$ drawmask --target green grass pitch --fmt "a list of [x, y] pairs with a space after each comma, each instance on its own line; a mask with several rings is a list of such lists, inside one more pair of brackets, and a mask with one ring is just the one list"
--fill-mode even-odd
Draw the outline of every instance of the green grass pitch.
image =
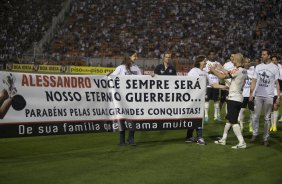
[[[147, 132], [136, 132], [136, 147], [129, 146], [121, 147], [117, 146], [119, 133], [106, 133], [52, 136], [20, 138], [5, 138], [0, 139], [0, 184], [80, 184], [90, 183], [97, 184], [140, 184], [199, 184], [203, 183], [216, 184], [224, 183], [233, 184], [282, 184], [282, 123], [278, 123], [278, 132], [271, 134], [270, 143], [271, 147], [264, 147], [261, 142], [253, 143], [249, 142], [251, 136], [246, 123], [243, 134], [248, 146], [246, 150], [232, 150], [231, 146], [237, 144], [237, 140], [232, 130], [229, 133], [228, 141], [226, 146], [217, 145], [212, 142], [222, 135], [224, 123], [210, 121], [204, 128], [204, 137], [208, 144], [205, 146], [200, 146], [195, 143], [189, 144], [184, 142], [186, 130], [182, 130]], [[260, 139], [262, 136], [262, 129], [263, 123], [261, 118], [260, 125]]]

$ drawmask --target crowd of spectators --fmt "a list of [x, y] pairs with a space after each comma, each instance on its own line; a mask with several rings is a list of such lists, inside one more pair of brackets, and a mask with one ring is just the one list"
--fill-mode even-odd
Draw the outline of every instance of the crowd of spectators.
[[231, 51], [235, 49], [250, 57], [258, 56], [260, 49], [266, 47], [275, 52], [281, 53], [281, 34], [282, 30], [281, 11], [281, 1], [275, 0], [253, 0], [249, 1], [241, 0], [223, 1], [225, 0], [193, 0], [189, 1], [183, 0], [125, 0], [121, 1], [109, 0], [98, 0], [94, 1], [88, 0], [78, 0], [73, 2], [69, 18], [58, 33], [54, 42], [50, 47], [49, 52], [58, 53], [68, 55], [76, 55], [90, 57], [111, 57], [120, 55], [122, 51], [128, 48], [133, 48], [139, 51], [143, 57], [152, 58], [158, 58], [163, 51], [169, 48], [174, 52], [177, 57], [191, 58], [199, 53], [207, 53], [207, 49], [213, 49], [218, 51], [219, 60], [223, 60], [229, 57]]
[[[220, 0], [122, 0], [73, 0], [68, 17], [58, 30], [53, 41], [44, 48], [44, 52], [51, 55], [94, 57], [111, 57], [120, 56], [125, 49], [130, 48], [137, 49], [142, 57], [151, 58], [159, 58], [161, 53], [168, 49], [172, 50], [176, 57], [191, 59], [196, 55], [200, 53], [206, 54], [209, 49], [217, 50], [220, 62], [227, 58], [234, 49], [250, 57], [257, 57], [261, 48], [265, 47], [277, 53], [281, 53], [282, 27], [281, 15], [282, 5], [281, 0], [234, 0], [230, 1]], [[0, 14], [1, 27], [0, 32], [0, 54], [20, 55], [43, 37], [44, 33], [50, 25], [53, 16], [57, 15], [61, 8], [64, 0], [51, 0], [47, 1], [37, 0], [24, 0], [20, 3], [15, 0], [11, 0], [2, 6], [3, 10]]]
[[62, 4], [65, 0], [50, 0], [46, 1], [42, 0], [23, 0], [19, 1], [15, 0], [11, 0], [7, 1], [1, 1], [0, 12], [0, 60], [4, 60], [15, 57], [20, 56], [29, 49], [33, 47], [33, 45], [41, 39], [50, 26], [52, 21], [52, 17], [57, 15], [62, 8]]

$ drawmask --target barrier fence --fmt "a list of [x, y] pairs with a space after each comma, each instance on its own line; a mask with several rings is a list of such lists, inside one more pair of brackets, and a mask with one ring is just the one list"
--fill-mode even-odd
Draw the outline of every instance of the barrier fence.
[[[47, 65], [27, 64], [6, 64], [6, 71], [21, 72], [34, 73], [38, 73], [59, 74], [86, 74], [101, 75], [105, 75], [114, 71], [115, 67], [108, 67], [88, 66], [82, 66], [62, 65]], [[143, 68], [142, 71], [144, 75], [149, 75], [153, 73], [153, 68]], [[185, 75], [187, 74], [187, 70], [178, 70], [176, 75]]]

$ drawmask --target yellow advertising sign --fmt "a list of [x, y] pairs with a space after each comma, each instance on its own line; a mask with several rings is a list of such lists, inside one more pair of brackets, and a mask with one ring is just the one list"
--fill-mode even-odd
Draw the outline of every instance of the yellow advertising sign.
[[56, 65], [36, 65], [38, 66], [34, 68], [35, 70], [36, 71], [40, 73], [65, 73], [66, 71], [66, 66]]
[[44, 65], [24, 64], [7, 64], [6, 66], [6, 70], [9, 71], [23, 72], [42, 73], [48, 73], [52, 74], [56, 73], [77, 74], [88, 74], [101, 75], [109, 73], [114, 71], [116, 69], [114, 68], [101, 67], [81, 66], [73, 66], [53, 65]]
[[30, 72], [34, 71], [33, 68], [34, 65], [32, 64], [7, 64], [6, 69], [10, 71], [26, 72]]
[[99, 67], [95, 67], [79, 66], [70, 66], [70, 74], [89, 74], [100, 75], [109, 73], [114, 71], [115, 69], [115, 68]]
[[30, 72], [47, 73], [63, 73], [67, 71], [67, 67], [59, 65], [43, 65], [25, 64], [7, 64], [6, 70], [7, 69], [9, 71], [26, 72]]

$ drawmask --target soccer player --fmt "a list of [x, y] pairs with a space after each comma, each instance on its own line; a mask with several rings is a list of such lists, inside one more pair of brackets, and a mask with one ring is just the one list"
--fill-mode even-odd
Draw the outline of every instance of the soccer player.
[[209, 101], [212, 100], [214, 101], [214, 120], [222, 122], [220, 121], [222, 121], [220, 117], [219, 98], [219, 89], [213, 88], [212, 89], [212, 84], [219, 84], [219, 79], [217, 76], [210, 72], [208, 65], [216, 65], [220, 63], [214, 60], [216, 55], [215, 51], [211, 50], [208, 53], [208, 59], [207, 64], [204, 70], [208, 73], [208, 82], [206, 98], [205, 107], [205, 123], [208, 123], [209, 119], [208, 115], [209, 107]]
[[[279, 76], [279, 71], [277, 66], [271, 62], [270, 55], [270, 51], [264, 48], [261, 52], [262, 63], [256, 66], [253, 79], [251, 84], [249, 101], [254, 101], [255, 106], [253, 120], [253, 134], [250, 142], [256, 142], [258, 135], [259, 123], [259, 119], [262, 108], [264, 108], [265, 112], [264, 121], [264, 127], [263, 142], [266, 147], [270, 145], [268, 140], [269, 136], [270, 121], [272, 108], [273, 104], [274, 90], [278, 91], [277, 92], [277, 98], [275, 102], [278, 105], [280, 102], [280, 92], [278, 80]], [[276, 83], [276, 88], [274, 87]]]
[[[279, 108], [280, 104], [276, 104], [275, 102], [277, 98], [277, 92], [275, 89], [274, 93], [273, 104], [271, 115], [271, 123], [270, 132], [277, 132], [277, 124], [279, 113]], [[282, 77], [281, 74], [282, 70], [281, 72], [281, 66], [282, 68], [281, 64], [278, 63], [278, 57], [276, 56], [271, 56], [271, 59], [272, 63], [273, 63], [278, 66], [279, 74], [279, 76], [278, 81], [280, 86], [281, 86], [281, 82], [280, 78]]]
[[[279, 70], [279, 79], [278, 80], [280, 88], [281, 88], [282, 84], [282, 68], [281, 59], [281, 55], [280, 57], [278, 56], [274, 56], [273, 55], [272, 60], [277, 60], [278, 65], [277, 63], [277, 65]], [[280, 118], [278, 121], [278, 122], [282, 122], [282, 114]], [[280, 92], [281, 94], [281, 89]]]
[[249, 132], [252, 132], [252, 119], [254, 111], [254, 103], [249, 101], [250, 90], [251, 82], [253, 77], [254, 71], [254, 66], [251, 66], [251, 61], [249, 58], [245, 58], [244, 68], [247, 70], [247, 76], [244, 87], [243, 88], [243, 98], [244, 96], [242, 107], [239, 114], [238, 120], [240, 124], [241, 131], [243, 131], [243, 126], [245, 117], [244, 114], [246, 110], [247, 105], [250, 112]]
[[[228, 71], [230, 71], [235, 68], [235, 67], [232, 61], [234, 57], [235, 52], [234, 54], [233, 52], [230, 56], [229, 61], [228, 59], [226, 63], [224, 63], [223, 68]], [[220, 112], [223, 106], [226, 101], [226, 97], [228, 96], [228, 90], [220, 90], [220, 105], [219, 103], [220, 110]], [[219, 80], [222, 81], [222, 84], [225, 84], [228, 88], [231, 82], [231, 79], [226, 79], [224, 80]], [[227, 112], [227, 109], [226, 110]]]
[[[245, 81], [247, 77], [247, 71], [242, 67], [244, 62], [244, 58], [242, 54], [238, 53], [234, 55], [233, 63], [236, 68], [228, 72], [229, 71], [225, 70], [220, 64], [221, 67], [213, 66], [215, 65], [210, 65], [210, 71], [220, 78], [223, 79], [232, 78], [231, 83], [229, 89], [229, 93], [227, 99], [227, 108], [226, 123], [224, 129], [223, 135], [221, 139], [214, 142], [217, 144], [225, 145], [229, 129], [232, 127], [235, 134], [239, 142], [237, 145], [231, 147], [234, 149], [243, 149], [247, 147], [241, 132], [240, 127], [238, 123], [238, 117], [241, 107], [243, 99], [242, 91]], [[218, 71], [219, 67], [221, 71]]]
[[[121, 65], [119, 65], [111, 75], [142, 75], [140, 68], [136, 65], [135, 66], [135, 61], [136, 61], [138, 57], [137, 52], [132, 50], [133, 51], [129, 51], [124, 57]], [[123, 146], [125, 145], [125, 128], [123, 120], [121, 123], [120, 121], [120, 144], [118, 145]], [[135, 146], [134, 136], [135, 132], [134, 127], [133, 128], [129, 130], [128, 141], [129, 144], [133, 146]]]
[[161, 64], [157, 65], [155, 69], [154, 70], [154, 74], [161, 75], [177, 75], [176, 70], [173, 65], [172, 66], [169, 62], [171, 58], [172, 54], [170, 51], [166, 51], [163, 55], [162, 62]]

